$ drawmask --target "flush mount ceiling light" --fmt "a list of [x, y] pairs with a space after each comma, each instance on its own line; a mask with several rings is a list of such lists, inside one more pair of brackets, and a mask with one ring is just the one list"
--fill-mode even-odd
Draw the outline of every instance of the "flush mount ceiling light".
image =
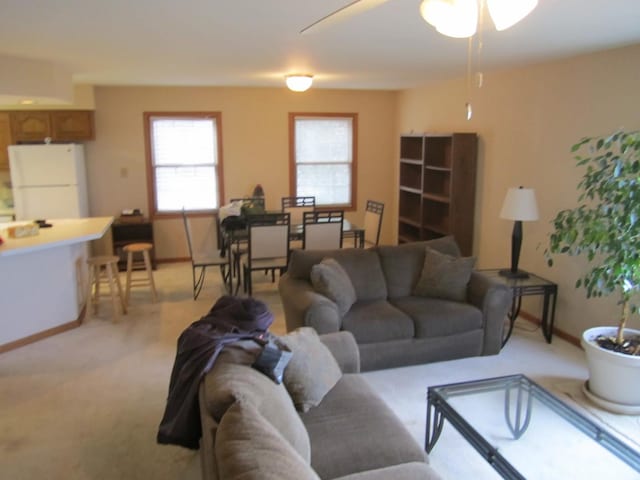
[[285, 76], [286, 82], [287, 87], [291, 90], [297, 92], [303, 92], [307, 90], [311, 87], [313, 80], [313, 76], [304, 74], [293, 74]]
[[[483, 0], [423, 0], [420, 6], [421, 15], [427, 22], [435, 27], [437, 31], [444, 35], [456, 38], [465, 38], [473, 36], [477, 31], [479, 12], [484, 2]], [[497, 30], [502, 31], [514, 25], [524, 18], [536, 7], [538, 0], [486, 0], [489, 13]]]

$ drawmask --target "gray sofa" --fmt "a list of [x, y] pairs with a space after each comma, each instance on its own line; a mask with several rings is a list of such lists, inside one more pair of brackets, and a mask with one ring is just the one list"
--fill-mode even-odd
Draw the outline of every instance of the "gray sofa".
[[[427, 455], [394, 414], [359, 374], [358, 348], [351, 334], [346, 331], [320, 336], [319, 345], [328, 347], [328, 356], [338, 372], [337, 381], [315, 406], [300, 414], [284, 384], [278, 384], [250, 366], [256, 357], [255, 346], [252, 342], [239, 342], [225, 347], [200, 386], [199, 397], [202, 428], [201, 453], [203, 480], [315, 480], [319, 479], [362, 480], [437, 480], [441, 478], [427, 463]], [[324, 381], [323, 373], [311, 377], [320, 384]], [[317, 358], [310, 355], [306, 363], [317, 365]], [[307, 352], [306, 348], [294, 352], [294, 357]], [[318, 338], [312, 329], [306, 329]]]
[[[369, 249], [345, 249], [330, 251], [292, 250], [287, 273], [279, 280], [279, 291], [283, 305], [288, 331], [304, 326], [311, 326], [321, 334], [345, 330], [353, 334], [358, 344], [362, 371], [474, 356], [496, 354], [500, 352], [504, 322], [512, 297], [510, 289], [493, 281], [481, 272], [473, 270], [466, 288], [466, 298], [463, 302], [413, 295], [414, 289], [421, 276], [425, 260], [426, 247], [454, 257], [460, 257], [460, 250], [451, 236], [439, 239], [391, 246], [380, 246]], [[354, 288], [357, 300], [345, 314], [341, 315], [337, 304], [315, 290], [310, 279], [312, 267], [327, 257], [334, 258], [346, 272]]]

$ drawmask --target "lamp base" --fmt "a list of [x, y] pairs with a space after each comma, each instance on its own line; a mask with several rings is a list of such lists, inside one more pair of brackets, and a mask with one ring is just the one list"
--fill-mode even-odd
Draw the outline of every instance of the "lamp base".
[[502, 276], [513, 279], [522, 279], [529, 278], [529, 275], [527, 271], [521, 270], [512, 271], [511, 269], [501, 269], [503, 270], [499, 270], [499, 275]]

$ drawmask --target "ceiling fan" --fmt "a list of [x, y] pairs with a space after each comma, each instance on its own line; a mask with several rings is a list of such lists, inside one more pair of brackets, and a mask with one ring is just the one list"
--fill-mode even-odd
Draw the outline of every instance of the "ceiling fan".
[[[485, 3], [497, 30], [505, 30], [524, 18], [536, 7], [538, 0], [422, 0], [420, 7], [420, 12], [425, 21], [434, 26], [438, 32], [450, 37], [461, 38], [471, 37], [476, 33], [479, 15], [482, 11]], [[366, 11], [389, 1], [390, 0], [354, 0], [349, 3], [325, 16], [304, 28], [299, 32], [303, 34], [312, 33], [355, 15]]]

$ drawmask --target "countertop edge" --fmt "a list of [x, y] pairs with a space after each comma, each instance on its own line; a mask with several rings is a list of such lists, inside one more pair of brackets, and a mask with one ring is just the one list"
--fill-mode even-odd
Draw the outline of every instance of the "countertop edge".
[[[65, 238], [50, 240], [42, 239], [40, 243], [25, 245], [15, 245], [15, 243], [14, 239], [5, 240], [5, 244], [0, 246], [0, 258], [5, 257], [27, 254], [59, 247], [71, 245], [98, 239], [103, 237], [114, 221], [114, 217], [89, 217], [88, 219], [96, 222], [103, 221], [104, 224], [89, 232], [82, 232]], [[68, 224], [72, 224], [77, 220], [77, 225], [82, 225], [87, 219], [63, 219], [64, 223]], [[15, 240], [26, 240], [35, 241], [40, 240], [37, 236], [24, 238]], [[55, 220], [52, 221], [55, 229]]]

